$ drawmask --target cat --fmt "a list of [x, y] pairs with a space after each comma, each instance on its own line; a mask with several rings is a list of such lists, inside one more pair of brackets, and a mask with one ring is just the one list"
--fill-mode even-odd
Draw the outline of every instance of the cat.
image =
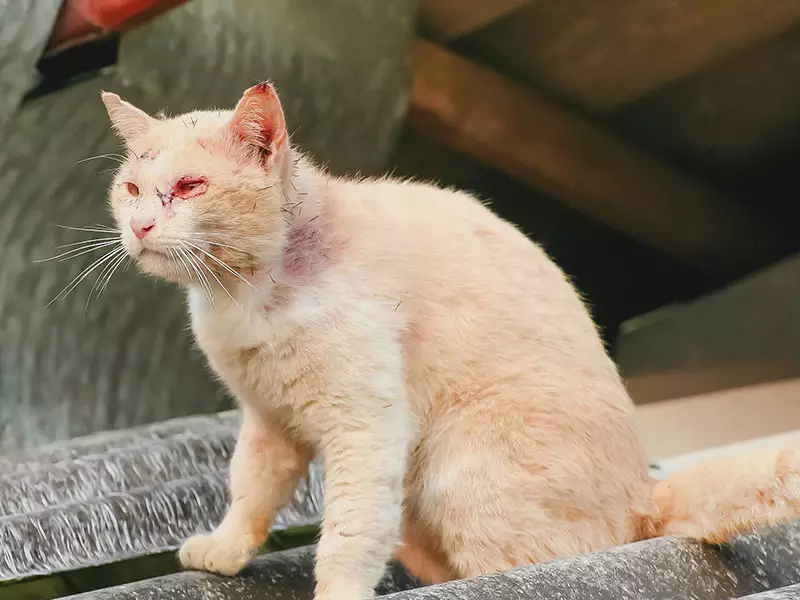
[[123, 139], [127, 154], [110, 187], [110, 204], [124, 247], [143, 272], [186, 286], [194, 336], [212, 368], [241, 404], [243, 422], [230, 469], [231, 505], [216, 531], [187, 540], [178, 554], [183, 566], [230, 575], [240, 572], [264, 542], [277, 511], [286, 504], [314, 454], [320, 452], [325, 466], [325, 507], [315, 564], [316, 600], [369, 599], [392, 555], [427, 584], [470, 577], [673, 533], [719, 543], [738, 533], [793, 517], [798, 513], [800, 456], [793, 445], [748, 457], [703, 463], [662, 482], [651, 481], [634, 425], [632, 402], [584, 304], [564, 274], [539, 246], [467, 193], [409, 181], [331, 177], [291, 145], [276, 88], [265, 82], [247, 90], [233, 111], [198, 111], [172, 118], [151, 116], [111, 93], [101, 94], [113, 127]]

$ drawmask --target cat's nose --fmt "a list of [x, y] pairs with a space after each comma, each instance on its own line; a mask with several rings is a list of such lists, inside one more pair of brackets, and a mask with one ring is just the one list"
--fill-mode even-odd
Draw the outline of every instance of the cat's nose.
[[155, 220], [153, 217], [145, 218], [132, 217], [130, 221], [130, 226], [137, 239], [142, 240], [155, 226]]

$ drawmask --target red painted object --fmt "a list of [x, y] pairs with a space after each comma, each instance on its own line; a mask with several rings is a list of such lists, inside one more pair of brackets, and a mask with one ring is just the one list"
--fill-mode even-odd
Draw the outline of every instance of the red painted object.
[[52, 51], [75, 45], [111, 31], [120, 31], [132, 28], [157, 16], [187, 1], [188, 0], [65, 0], [52, 33], [48, 48]]

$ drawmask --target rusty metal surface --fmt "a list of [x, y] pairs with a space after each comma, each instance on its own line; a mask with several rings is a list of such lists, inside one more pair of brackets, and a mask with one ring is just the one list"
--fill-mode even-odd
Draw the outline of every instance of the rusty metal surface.
[[0, 453], [101, 430], [126, 427], [182, 415], [213, 412], [231, 406], [218, 384], [213, 381], [186, 328], [184, 300], [180, 290], [139, 277], [132, 270], [117, 274], [102, 297], [87, 304], [93, 276], [66, 299], [47, 307], [47, 303], [93, 259], [88, 254], [71, 261], [34, 264], [34, 260], [54, 255], [54, 247], [93, 235], [56, 228], [55, 224], [75, 226], [109, 223], [104, 194], [115, 162], [100, 159], [77, 164], [83, 158], [119, 150], [98, 95], [100, 89], [114, 90], [147, 110], [176, 113], [195, 108], [231, 107], [250, 84], [270, 76], [282, 95], [295, 140], [337, 172], [376, 171], [383, 167], [408, 102], [409, 76], [408, 53], [414, 29], [416, 1], [316, 0], [195, 0], [122, 37], [118, 68], [97, 78], [17, 106], [36, 78], [34, 67], [59, 5], [52, 0], [0, 0], [0, 197]]

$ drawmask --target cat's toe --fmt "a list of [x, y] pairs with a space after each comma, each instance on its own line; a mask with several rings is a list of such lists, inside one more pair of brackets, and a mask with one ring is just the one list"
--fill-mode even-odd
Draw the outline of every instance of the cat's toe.
[[254, 553], [247, 545], [217, 538], [213, 535], [199, 535], [191, 538], [184, 543], [179, 552], [179, 560], [184, 568], [198, 570], [202, 570], [229, 576], [235, 575], [244, 568]]
[[205, 557], [208, 552], [214, 543], [210, 535], [198, 535], [190, 538], [182, 545], [179, 551], [179, 560], [182, 566], [187, 569], [191, 569], [204, 570]]

